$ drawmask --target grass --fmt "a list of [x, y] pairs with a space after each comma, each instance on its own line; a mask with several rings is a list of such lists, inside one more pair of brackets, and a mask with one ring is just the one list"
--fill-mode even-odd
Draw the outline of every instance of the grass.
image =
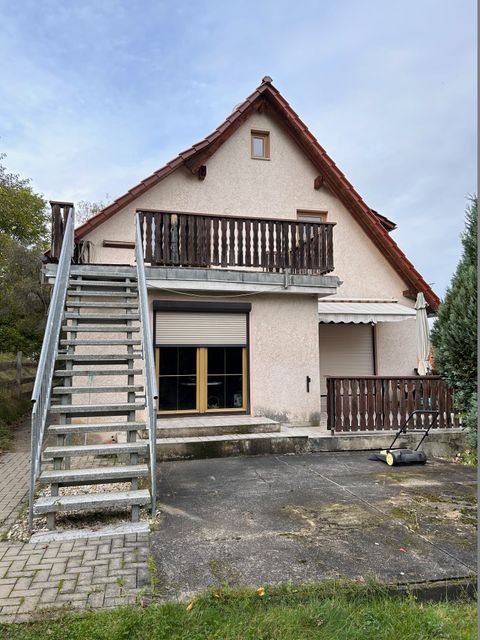
[[40, 638], [52, 640], [299, 640], [390, 640], [395, 637], [404, 640], [473, 640], [476, 636], [476, 605], [471, 601], [422, 604], [410, 596], [393, 596], [380, 587], [333, 582], [303, 587], [286, 586], [262, 590], [243, 589], [239, 590], [216, 589], [188, 603], [153, 604], [145, 608], [134, 606], [87, 613], [83, 615], [63, 614], [54, 618], [50, 611], [47, 618], [32, 623], [0, 626], [0, 636], [4, 640], [31, 640]]

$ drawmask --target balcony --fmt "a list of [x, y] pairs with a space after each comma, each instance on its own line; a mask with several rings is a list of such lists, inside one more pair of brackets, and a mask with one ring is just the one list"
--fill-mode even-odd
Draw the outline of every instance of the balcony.
[[250, 270], [268, 273], [315, 276], [323, 276], [334, 270], [333, 255], [333, 223], [313, 223], [284, 219], [254, 218], [138, 210], [145, 262], [153, 267], [180, 267], [204, 269]]

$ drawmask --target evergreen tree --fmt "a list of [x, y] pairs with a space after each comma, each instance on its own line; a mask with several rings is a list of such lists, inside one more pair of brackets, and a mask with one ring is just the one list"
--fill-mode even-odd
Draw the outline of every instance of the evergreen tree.
[[465, 228], [462, 237], [463, 250], [461, 259], [454, 274], [444, 300], [439, 309], [437, 320], [432, 332], [432, 344], [434, 348], [435, 364], [441, 375], [455, 389], [457, 409], [463, 417], [464, 421], [472, 431], [472, 444], [476, 444], [477, 408], [477, 243], [477, 196], [471, 199], [466, 211]]

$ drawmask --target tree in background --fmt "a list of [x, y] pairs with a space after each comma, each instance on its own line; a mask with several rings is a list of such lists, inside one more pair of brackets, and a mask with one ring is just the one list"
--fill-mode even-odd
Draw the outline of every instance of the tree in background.
[[437, 320], [432, 331], [432, 344], [434, 348], [435, 366], [446, 380], [455, 390], [457, 408], [472, 433], [471, 444], [476, 447], [477, 413], [477, 246], [477, 196], [471, 198], [466, 210], [465, 227], [462, 237], [463, 253], [443, 302], [439, 308]]
[[43, 252], [47, 247], [47, 240], [49, 217], [44, 199], [31, 188], [29, 180], [8, 172], [2, 162], [5, 158], [5, 154], [0, 154], [0, 351], [13, 352], [21, 350], [28, 355], [37, 355], [40, 349], [49, 301], [48, 287], [41, 283], [41, 260]]
[[76, 226], [82, 224], [95, 215], [100, 211], [106, 207], [110, 202], [110, 198], [107, 193], [104, 201], [93, 202], [84, 200], [77, 202], [75, 206], [75, 222]]
[[0, 243], [4, 240], [12, 240], [26, 246], [38, 243], [46, 240], [48, 221], [46, 210], [46, 202], [42, 197], [34, 192], [30, 186], [30, 181], [12, 173], [8, 173], [5, 167], [2, 163], [5, 158], [5, 154], [0, 154]]

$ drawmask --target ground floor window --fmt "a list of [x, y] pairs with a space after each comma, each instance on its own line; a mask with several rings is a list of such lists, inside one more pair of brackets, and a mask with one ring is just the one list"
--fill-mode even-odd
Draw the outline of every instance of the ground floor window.
[[164, 413], [232, 411], [245, 411], [247, 404], [247, 348], [240, 346], [213, 346], [203, 347], [181, 346], [161, 346], [156, 349], [159, 394], [158, 411]]

